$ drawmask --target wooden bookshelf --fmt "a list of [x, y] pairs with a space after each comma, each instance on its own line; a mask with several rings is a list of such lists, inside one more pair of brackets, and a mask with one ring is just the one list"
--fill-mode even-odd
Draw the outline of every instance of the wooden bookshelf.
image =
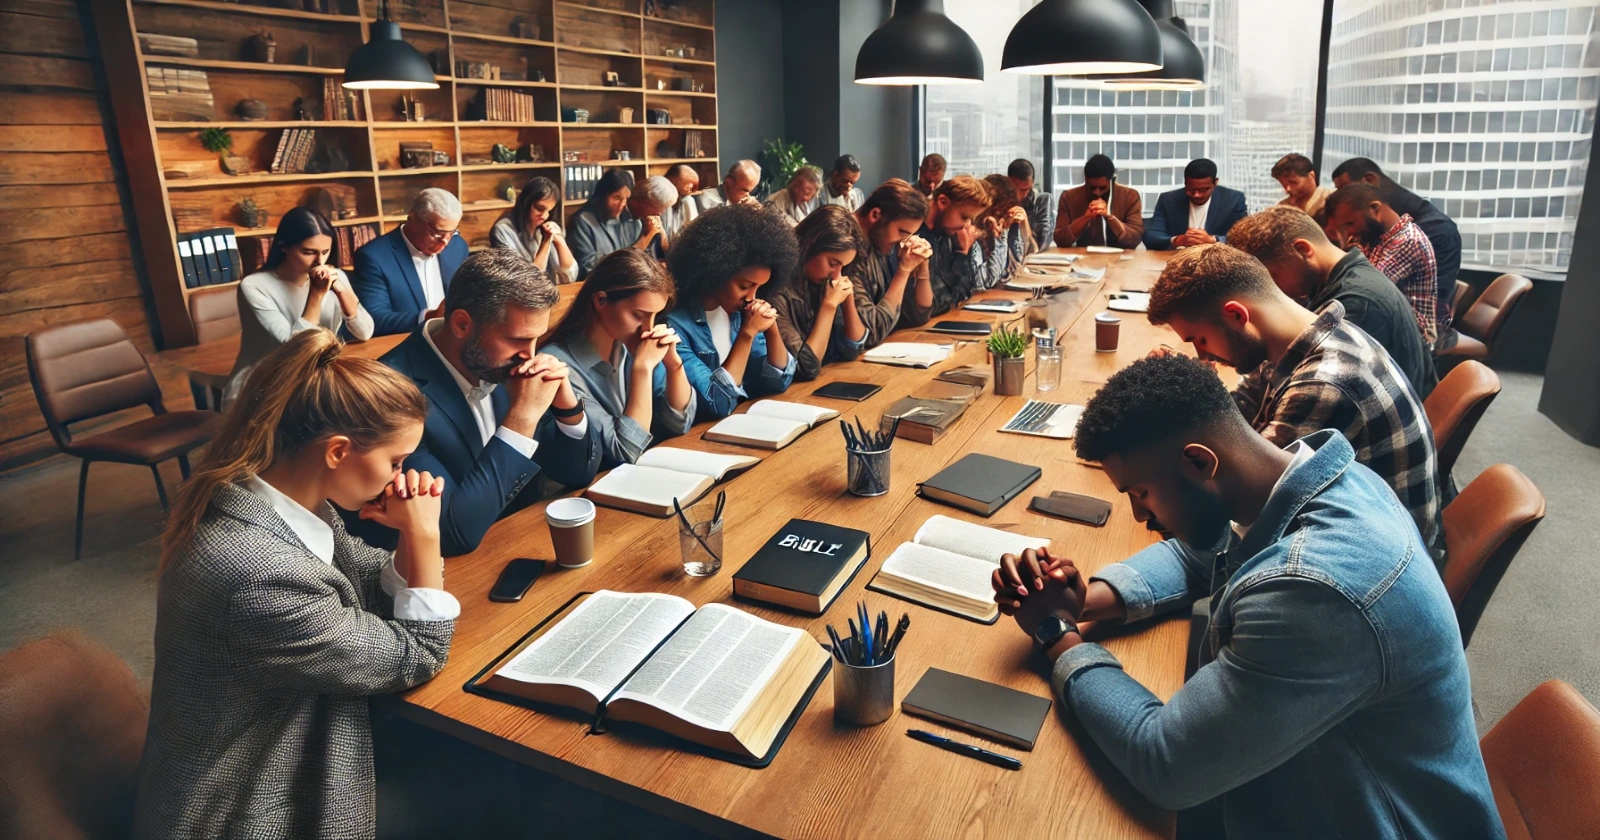
[[[553, 179], [565, 190], [565, 153], [583, 154], [585, 163], [627, 168], [639, 179], [685, 162], [698, 168], [703, 184], [719, 180], [714, 0], [680, 0], [657, 15], [646, 15], [647, 0], [392, 0], [388, 8], [407, 41], [435, 63], [440, 89], [414, 92], [425, 119], [407, 120], [397, 91], [356, 91], [359, 119], [330, 119], [322, 113], [324, 79], [339, 80], [350, 53], [366, 41], [376, 14], [376, 0], [304, 0], [298, 9], [267, 0], [92, 0], [96, 21], [160, 330], [167, 348], [195, 343], [176, 243], [179, 234], [215, 227], [233, 227], [242, 244], [243, 274], [255, 269], [253, 240], [271, 237], [281, 216], [321, 187], [354, 195], [353, 217], [333, 220], [336, 228], [370, 225], [385, 233], [403, 221], [412, 198], [424, 187], [446, 188], [463, 201], [462, 234], [473, 248], [484, 246], [494, 221], [510, 206], [503, 191], [537, 175]], [[337, 171], [273, 173], [270, 166], [283, 131], [315, 129], [319, 152]], [[213, 106], [176, 108], [148, 83], [147, 67], [204, 72]], [[468, 105], [489, 89], [532, 96], [535, 120], [465, 120]], [[199, 138], [209, 128], [228, 129], [235, 153], [252, 164], [249, 174], [227, 175]], [[140, 33], [197, 38], [196, 56], [144, 55], [137, 37]], [[423, 140], [449, 155], [450, 164], [402, 169], [398, 144]], [[483, 162], [494, 145], [541, 145], [548, 160], [507, 164]], [[500, 80], [456, 77], [458, 61], [486, 62], [500, 67]], [[248, 228], [235, 207], [246, 196], [269, 214], [266, 227]], [[277, 45], [271, 63], [252, 53], [248, 42], [257, 32], [271, 32]], [[244, 98], [266, 103], [265, 119], [244, 119], [235, 109]], [[702, 157], [683, 157], [686, 131], [700, 131]], [[566, 109], [587, 109], [590, 122], [563, 121]], [[648, 124], [651, 109], [667, 112], [669, 124]], [[295, 99], [301, 98], [308, 120], [296, 119]], [[582, 201], [562, 201], [566, 214], [576, 213]], [[685, 84], [703, 85], [704, 91], [673, 90]], [[615, 151], [629, 151], [629, 161], [612, 160]], [[608, 73], [616, 73], [620, 85], [605, 84]]]

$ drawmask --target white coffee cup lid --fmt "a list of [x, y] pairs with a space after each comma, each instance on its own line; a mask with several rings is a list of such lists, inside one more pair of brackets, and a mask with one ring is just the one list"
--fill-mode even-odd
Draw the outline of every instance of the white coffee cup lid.
[[596, 508], [593, 502], [587, 499], [575, 497], [553, 500], [546, 508], [547, 523], [557, 527], [576, 527], [592, 521], [596, 514]]
[[1103, 312], [1096, 315], [1096, 321], [1104, 323], [1120, 323], [1120, 318], [1107, 312]]

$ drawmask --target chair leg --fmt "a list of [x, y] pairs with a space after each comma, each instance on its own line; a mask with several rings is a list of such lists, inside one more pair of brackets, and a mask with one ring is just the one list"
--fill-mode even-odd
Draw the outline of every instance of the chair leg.
[[167, 496], [164, 487], [159, 471], [159, 465], [151, 465], [152, 472], [154, 477], [158, 493], [158, 497], [164, 512], [169, 512]]
[[188, 480], [191, 476], [191, 468], [186, 454], [177, 456], [180, 467], [181, 475], [184, 480]]
[[86, 484], [91, 461], [85, 459], [81, 463], [77, 502], [74, 550], [74, 560], [81, 559], [81, 549], [85, 503]]

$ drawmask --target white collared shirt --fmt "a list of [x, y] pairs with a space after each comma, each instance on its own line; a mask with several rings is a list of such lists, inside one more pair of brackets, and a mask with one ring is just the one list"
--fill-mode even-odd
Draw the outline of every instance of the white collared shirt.
[[401, 237], [409, 252], [420, 281], [426, 304], [418, 320], [420, 324], [426, 317], [426, 313], [438, 307], [444, 298], [445, 292], [438, 255], [428, 256], [422, 254], [410, 241], [402, 230]]
[[[423, 334], [426, 341], [452, 376], [464, 395], [478, 427], [483, 445], [487, 446], [491, 438], [498, 437], [524, 456], [531, 459], [537, 448], [539, 442], [497, 423], [491, 395], [497, 386], [483, 381], [474, 386], [446, 359], [433, 340], [433, 334], [443, 327], [443, 319], [435, 318], [425, 322]], [[589, 429], [586, 414], [575, 424], [557, 423], [558, 428], [567, 436], [574, 439], [584, 439]]]
[[705, 310], [706, 323], [710, 331], [713, 344], [717, 352], [719, 364], [726, 360], [731, 351], [733, 341], [732, 336], [731, 320], [728, 314], [720, 305], [710, 310]]
[[[333, 531], [329, 520], [323, 518], [328, 511], [325, 504], [322, 513], [312, 512], [255, 475], [240, 483], [242, 487], [267, 503], [311, 553], [325, 564], [332, 565], [335, 551]], [[380, 574], [380, 581], [384, 590], [393, 600], [393, 612], [396, 619], [406, 621], [452, 621], [460, 615], [460, 605], [456, 598], [445, 590], [426, 588], [411, 588], [394, 567], [394, 556], [392, 551]]]
[[1204, 230], [1211, 200], [1209, 197], [1206, 202], [1197, 206], [1191, 202], [1189, 209], [1189, 228]]

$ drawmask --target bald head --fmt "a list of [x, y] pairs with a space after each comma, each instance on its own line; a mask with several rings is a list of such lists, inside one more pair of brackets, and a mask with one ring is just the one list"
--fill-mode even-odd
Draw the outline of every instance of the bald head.
[[723, 189], [728, 203], [736, 203], [748, 197], [760, 182], [761, 172], [760, 166], [754, 161], [746, 159], [738, 161], [731, 166], [724, 180]]
[[668, 170], [665, 177], [675, 187], [680, 198], [689, 195], [699, 190], [700, 178], [699, 173], [691, 166], [687, 164], [676, 164]]

